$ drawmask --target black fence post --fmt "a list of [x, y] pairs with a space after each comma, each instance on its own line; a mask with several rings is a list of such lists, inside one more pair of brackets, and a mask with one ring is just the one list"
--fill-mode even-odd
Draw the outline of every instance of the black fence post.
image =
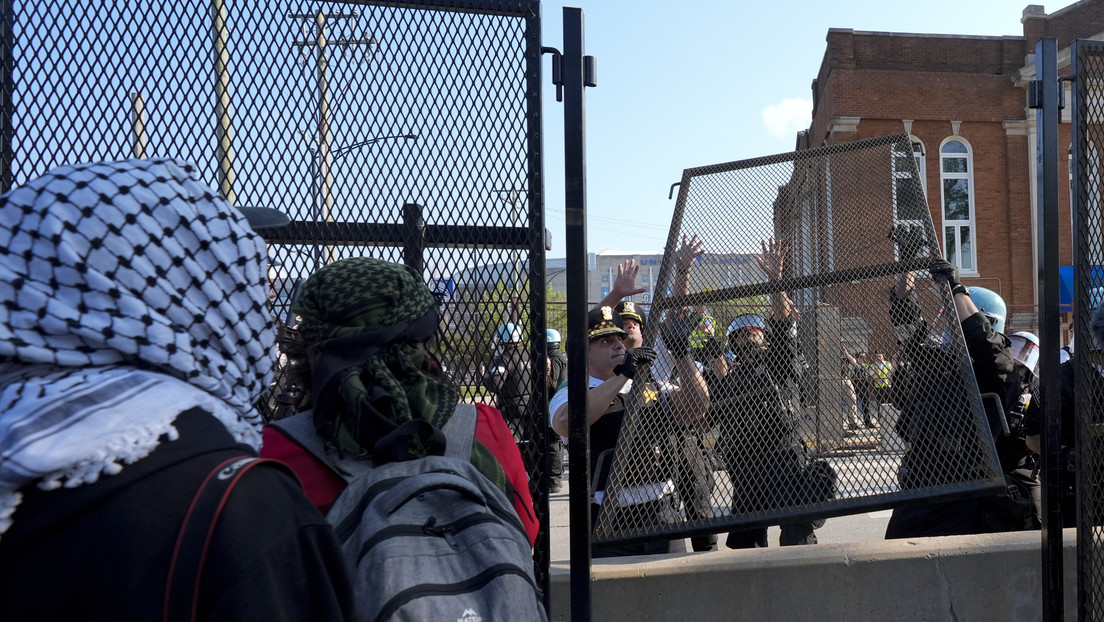
[[14, 183], [13, 166], [14, 153], [13, 149], [14, 131], [14, 67], [15, 41], [14, 28], [15, 14], [14, 3], [10, 0], [4, 0], [0, 7], [0, 60], [0, 122], [0, 193], [5, 193], [11, 189]]
[[547, 366], [542, 362], [547, 360], [547, 326], [545, 272], [543, 165], [542, 54], [540, 4], [535, 2], [533, 7], [539, 14], [526, 19], [526, 44], [525, 61], [527, 126], [529, 167], [528, 190], [529, 253], [530, 339], [536, 363], [534, 370], [534, 399], [541, 407], [533, 409], [538, 420], [533, 422], [538, 449], [538, 474], [543, 481], [536, 488], [541, 493], [535, 501], [540, 522], [535, 548], [536, 578], [541, 589], [546, 610], [550, 610], [550, 502], [552, 469], [551, 433], [547, 406], [549, 402]]
[[591, 560], [591, 527], [589, 449], [589, 428], [587, 418], [588, 373], [587, 352], [587, 307], [588, 303], [586, 205], [584, 33], [584, 17], [581, 9], [565, 7], [563, 11], [564, 46], [562, 60], [564, 87], [566, 262], [567, 267], [568, 355], [569, 412], [570, 518], [570, 551], [571, 619], [577, 622], [588, 622], [591, 618], [590, 578]]
[[1036, 117], [1038, 130], [1037, 211], [1037, 244], [1039, 256], [1037, 280], [1039, 295], [1040, 385], [1047, 398], [1043, 403], [1045, 423], [1042, 427], [1044, 491], [1042, 525], [1042, 603], [1043, 619], [1048, 622], [1063, 621], [1064, 591], [1063, 587], [1061, 491], [1060, 483], [1061, 409], [1059, 374], [1059, 353], [1061, 342], [1059, 330], [1058, 211], [1058, 132], [1059, 120], [1056, 39], [1043, 38], [1036, 45], [1036, 80], [1032, 85], [1033, 107], [1037, 109]]
[[414, 203], [408, 203], [403, 206], [403, 255], [405, 264], [417, 270], [420, 274], [424, 273], [425, 223], [422, 211], [422, 206]]

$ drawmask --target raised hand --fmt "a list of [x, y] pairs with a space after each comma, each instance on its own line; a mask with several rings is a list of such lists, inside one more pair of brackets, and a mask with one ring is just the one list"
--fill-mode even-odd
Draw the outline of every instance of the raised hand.
[[611, 288], [612, 295], [622, 299], [638, 294], [646, 292], [646, 288], [640, 288], [636, 287], [636, 279], [640, 268], [636, 263], [634, 259], [629, 259], [618, 265], [618, 274]]
[[772, 237], [767, 240], [761, 242], [762, 253], [755, 257], [760, 268], [768, 280], [775, 281], [782, 279], [785, 260], [789, 250], [788, 245]]
[[704, 244], [696, 233], [688, 239], [687, 234], [683, 234], [681, 243], [674, 256], [674, 260], [677, 268], [684, 272], [688, 271], [704, 250]]

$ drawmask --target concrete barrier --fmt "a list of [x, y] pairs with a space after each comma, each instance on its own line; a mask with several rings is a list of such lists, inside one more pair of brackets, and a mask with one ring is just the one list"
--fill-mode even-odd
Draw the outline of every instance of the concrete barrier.
[[[1037, 532], [1026, 532], [717, 552], [596, 560], [592, 567], [592, 620], [604, 622], [675, 620], [685, 622], [712, 620], [767, 621], [895, 622], [900, 621], [1011, 622], [1042, 620], [1041, 535]], [[551, 621], [570, 621], [569, 563], [557, 562], [552, 565]], [[1076, 619], [1076, 532], [1071, 528], [1064, 533], [1065, 619]]]

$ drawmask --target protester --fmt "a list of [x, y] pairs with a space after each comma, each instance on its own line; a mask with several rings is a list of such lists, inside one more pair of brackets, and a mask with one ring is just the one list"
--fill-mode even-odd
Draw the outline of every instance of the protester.
[[[252, 405], [271, 380], [274, 334], [267, 303], [265, 246], [238, 211], [198, 180], [194, 166], [168, 160], [84, 164], [59, 168], [0, 197], [0, 404], [0, 599], [7, 620], [150, 620], [174, 617], [213, 620], [343, 620], [351, 617], [351, 589], [338, 545], [330, 528], [287, 472], [266, 466], [250, 469], [260, 440], [260, 417]], [[220, 469], [227, 477], [244, 470], [217, 517], [195, 527], [209, 537], [206, 548], [181, 547], [195, 494]]]
[[[325, 266], [307, 279], [293, 309], [302, 319], [298, 332], [303, 341], [289, 351], [289, 358], [306, 359], [304, 385], [310, 387], [315, 429], [334, 454], [330, 464], [321, 462], [276, 427], [265, 427], [262, 455], [287, 462], [301, 479], [311, 500], [325, 513], [347, 484], [341, 476], [340, 458], [389, 458], [396, 443], [414, 444], [406, 450], [424, 456], [432, 437], [404, 436], [408, 422], [421, 421], [441, 429], [459, 402], [458, 390], [444, 380], [437, 363], [424, 345], [435, 334], [438, 318], [436, 301], [413, 268], [372, 258], [350, 258]], [[490, 405], [478, 404], [475, 436], [470, 461], [508, 496], [524, 526], [531, 544], [535, 542], [538, 527], [523, 462], [501, 413]]]

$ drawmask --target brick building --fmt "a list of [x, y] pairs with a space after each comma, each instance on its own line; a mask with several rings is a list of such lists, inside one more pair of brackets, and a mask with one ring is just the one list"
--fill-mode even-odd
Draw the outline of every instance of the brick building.
[[[1035, 78], [1034, 49], [1040, 37], [1057, 38], [1059, 49], [1059, 74], [1069, 71], [1069, 44], [1076, 39], [1104, 39], [1104, 0], [1085, 0], [1048, 15], [1041, 5], [1028, 5], [1022, 12], [1023, 35], [1002, 37], [872, 32], [832, 29], [827, 33], [827, 48], [818, 74], [813, 82], [813, 116], [810, 128], [797, 136], [797, 150], [903, 132], [910, 135], [927, 202], [944, 255], [961, 269], [964, 284], [985, 286], [1001, 294], [1009, 306], [1009, 330], [1034, 329], [1037, 296], [1034, 285], [1037, 264], [1035, 204], [1036, 190], [1035, 113], [1027, 104], [1027, 86]], [[1060, 197], [1061, 266], [1071, 265], [1070, 195], [1064, 191]], [[1059, 142], [1060, 153], [1070, 148], [1068, 84]], [[1061, 161], [1060, 177], [1068, 180], [1068, 162]], [[907, 219], [908, 214], [893, 214], [896, 219]]]

